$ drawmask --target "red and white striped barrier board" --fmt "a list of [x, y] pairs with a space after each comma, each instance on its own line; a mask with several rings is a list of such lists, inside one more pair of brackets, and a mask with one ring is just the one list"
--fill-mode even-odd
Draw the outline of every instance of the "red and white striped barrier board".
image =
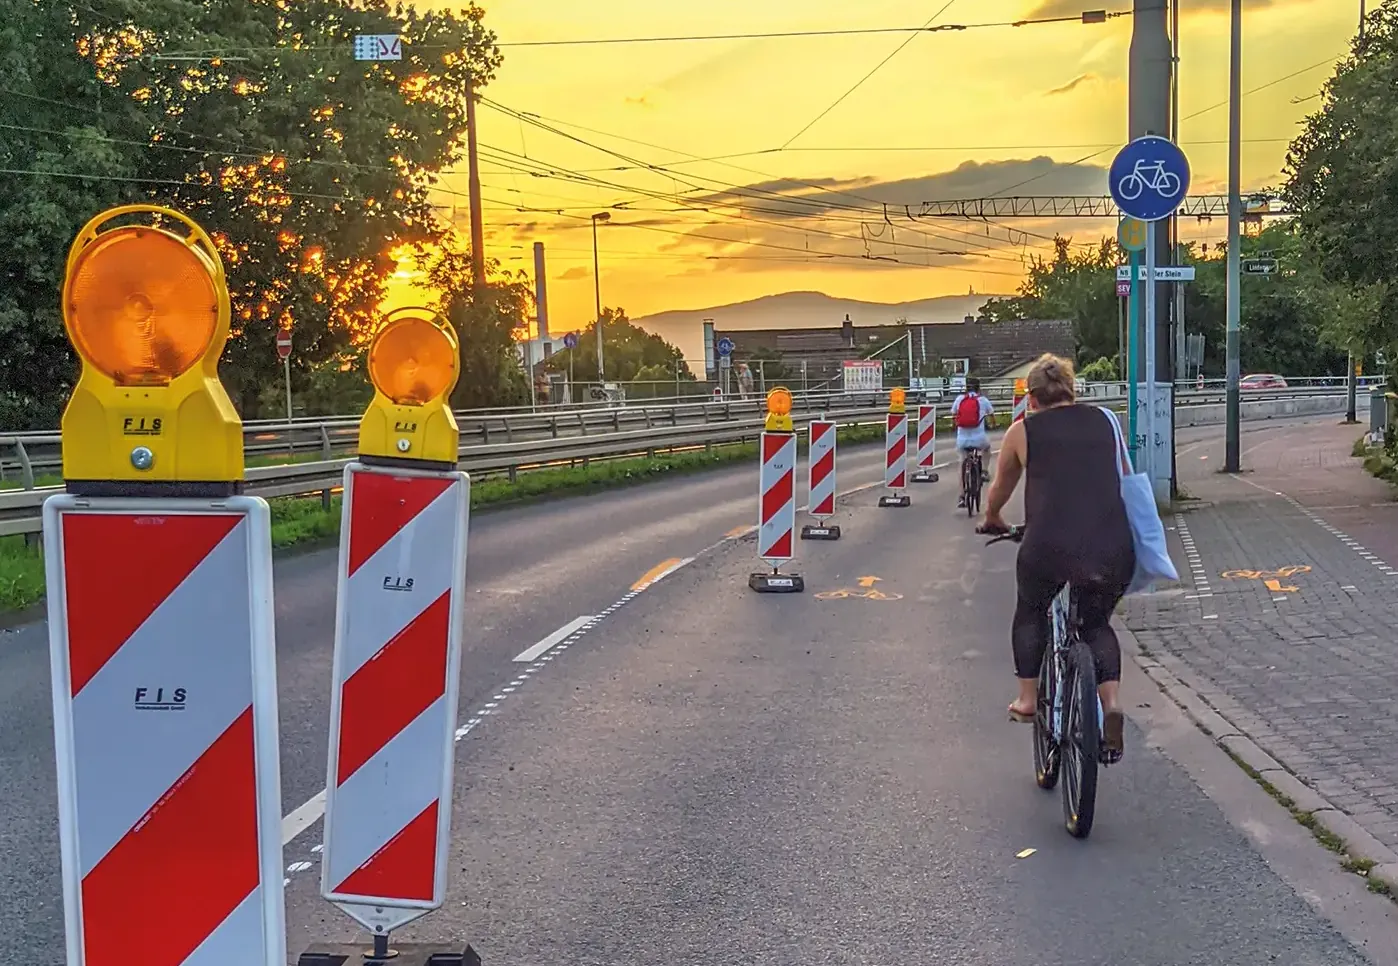
[[765, 432], [760, 435], [761, 464], [759, 478], [758, 557], [771, 565], [791, 560], [794, 554], [795, 505], [794, 496], [794, 477], [797, 449], [795, 433]]
[[1027, 393], [1022, 395], [1016, 395], [1013, 401], [1012, 418], [1012, 422], [1017, 422], [1023, 420], [1026, 414], [1028, 397]]
[[918, 405], [918, 425], [916, 467], [921, 470], [931, 470], [935, 464], [936, 420], [936, 407], [932, 405]]
[[812, 420], [809, 424], [809, 487], [808, 512], [813, 516], [823, 519], [834, 515], [836, 487], [836, 449], [837, 423], [832, 420]]
[[210, 966], [225, 963], [285, 966], [285, 940], [270, 521], [266, 502], [245, 496], [220, 499], [80, 498], [65, 494], [49, 498], [43, 509], [67, 961], [70, 966]]
[[886, 456], [884, 482], [887, 489], [900, 490], [906, 487], [907, 417], [906, 413], [888, 413], [886, 425]]
[[346, 466], [338, 582], [321, 894], [371, 931], [386, 932], [440, 907], [444, 896], [449, 838], [469, 506], [469, 480], [464, 473], [388, 468], [352, 463]]

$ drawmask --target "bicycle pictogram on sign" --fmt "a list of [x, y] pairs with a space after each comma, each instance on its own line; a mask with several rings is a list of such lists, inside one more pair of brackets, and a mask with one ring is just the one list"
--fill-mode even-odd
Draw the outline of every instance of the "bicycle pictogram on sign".
[[1132, 200], [1139, 198], [1146, 189], [1150, 189], [1164, 199], [1172, 199], [1179, 195], [1182, 187], [1180, 177], [1167, 170], [1163, 159], [1148, 163], [1145, 159], [1137, 159], [1132, 170], [1118, 182], [1118, 191], [1123, 199]]
[[1110, 166], [1108, 182], [1113, 198], [1122, 215], [1147, 223], [1155, 222], [1167, 217], [1184, 201], [1189, 188], [1191, 176], [1188, 160], [1178, 146], [1166, 138], [1155, 136], [1143, 136], [1135, 139], [1123, 147]]

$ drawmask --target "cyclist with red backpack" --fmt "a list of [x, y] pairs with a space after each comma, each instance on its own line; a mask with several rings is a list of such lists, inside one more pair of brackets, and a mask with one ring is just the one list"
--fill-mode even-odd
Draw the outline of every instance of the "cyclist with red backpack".
[[[978, 450], [982, 453], [984, 474], [987, 481], [990, 477], [990, 463], [989, 456], [991, 448], [987, 432], [987, 421], [994, 412], [994, 407], [990, 400], [980, 393], [980, 383], [978, 378], [971, 377], [966, 380], [965, 391], [956, 397], [951, 406], [952, 421], [956, 431], [956, 450], [963, 461], [970, 451]], [[964, 493], [958, 501], [958, 507], [964, 507]]]

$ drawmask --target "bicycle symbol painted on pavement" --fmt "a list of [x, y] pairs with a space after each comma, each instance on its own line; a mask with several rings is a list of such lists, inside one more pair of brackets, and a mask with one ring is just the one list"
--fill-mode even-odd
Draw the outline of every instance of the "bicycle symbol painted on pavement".
[[1230, 570], [1221, 572], [1221, 577], [1228, 579], [1266, 579], [1271, 578], [1276, 579], [1289, 578], [1297, 574], [1310, 572], [1312, 568], [1306, 565], [1283, 567], [1275, 571], [1245, 570]]
[[1142, 159], [1137, 159], [1133, 170], [1118, 181], [1118, 191], [1121, 198], [1130, 201], [1140, 198], [1145, 190], [1149, 189], [1164, 199], [1172, 199], [1182, 191], [1181, 179], [1175, 174], [1165, 169], [1165, 161], [1159, 160], [1149, 163]]
[[840, 589], [818, 593], [814, 595], [817, 600], [833, 600], [855, 598], [860, 598], [879, 601], [890, 601], [902, 599], [902, 594], [886, 593], [870, 588], [871, 589]]

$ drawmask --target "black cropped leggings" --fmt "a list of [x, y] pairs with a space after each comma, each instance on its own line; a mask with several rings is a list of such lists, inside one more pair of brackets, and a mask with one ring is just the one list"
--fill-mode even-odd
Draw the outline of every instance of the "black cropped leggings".
[[[1035, 561], [1021, 553], [1017, 563], [1017, 601], [1012, 628], [1012, 642], [1016, 673], [1019, 678], [1038, 678], [1049, 641], [1051, 630], [1048, 610], [1052, 600], [1066, 581], [1051, 575], [1050, 568], [1035, 567]], [[1109, 621], [1114, 609], [1129, 585], [1132, 567], [1127, 567], [1124, 574], [1109, 574], [1100, 582], [1078, 584], [1078, 609], [1083, 639], [1094, 654], [1098, 683], [1119, 681], [1121, 672], [1120, 645]]]

